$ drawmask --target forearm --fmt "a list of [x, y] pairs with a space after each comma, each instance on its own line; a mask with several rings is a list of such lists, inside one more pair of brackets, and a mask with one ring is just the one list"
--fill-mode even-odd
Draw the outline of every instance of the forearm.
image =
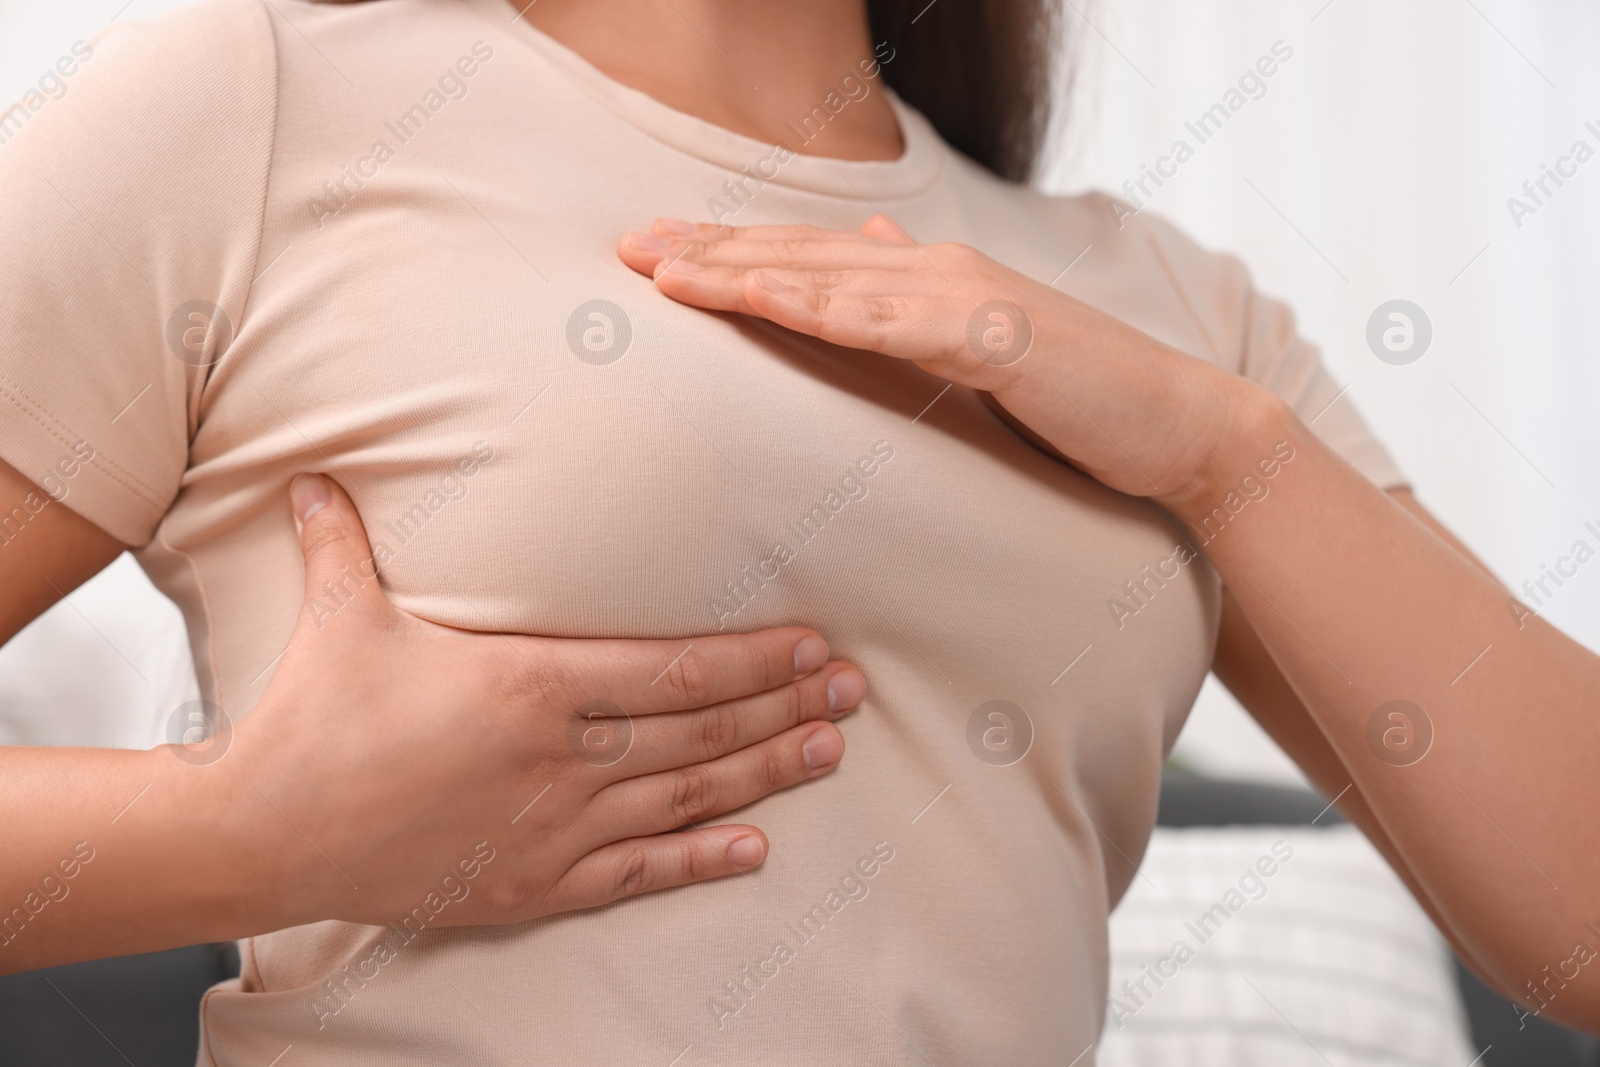
[[[1435, 903], [1426, 887], [1420, 884], [1347, 768], [1244, 616], [1234, 595], [1224, 588], [1218, 646], [1212, 670], [1251, 715], [1326, 797], [1336, 798], [1340, 813], [1358, 827], [1397, 873], [1460, 956], [1488, 977], [1490, 969], [1477, 960], [1477, 952]], [[1515, 990], [1501, 989], [1510, 996]]]
[[255, 852], [240, 845], [239, 807], [210, 786], [220, 780], [215, 766], [190, 766], [173, 757], [170, 751], [0, 747], [0, 823], [5, 826], [4, 864], [0, 866], [0, 973], [11, 973], [80, 960], [162, 949], [247, 935], [276, 927], [266, 873], [252, 870]]
[[[1183, 501], [1169, 503], [1219, 570], [1248, 620], [1326, 737], [1427, 896], [1504, 987], [1518, 991], [1564, 972], [1565, 984], [1549, 1006], [1553, 1016], [1592, 1019], [1600, 1008], [1600, 978], [1577, 978], [1571, 959], [1577, 942], [1595, 946], [1600, 861], [1589, 816], [1600, 807], [1600, 784], [1579, 741], [1592, 735], [1591, 712], [1600, 701], [1600, 661], [1534, 616], [1513, 612], [1508, 595], [1495, 581], [1323, 446], [1282, 404], [1258, 395], [1206, 483]], [[1422, 709], [1433, 730], [1431, 749], [1413, 763], [1369, 742], [1369, 724], [1382, 704], [1403, 699]], [[1225, 495], [1252, 471], [1271, 492], [1231, 513]], [[1253, 468], [1282, 442], [1295, 452], [1269, 481]], [[1227, 521], [1204, 521], [1220, 505]]]

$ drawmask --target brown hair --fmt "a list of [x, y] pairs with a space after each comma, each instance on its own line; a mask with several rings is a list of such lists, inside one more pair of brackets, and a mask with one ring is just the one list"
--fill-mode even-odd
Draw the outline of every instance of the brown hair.
[[[1057, 25], [1056, 0], [908, 0], [866, 0], [873, 43], [888, 43], [895, 58], [881, 67], [888, 83], [902, 99], [925, 115], [946, 142], [1004, 180], [1023, 182], [1032, 176], [1048, 129]], [[324, 3], [348, 3], [362, 0], [317, 0]]]
[[867, 0], [873, 42], [887, 41], [896, 51], [895, 59], [883, 66], [884, 77], [902, 99], [923, 113], [949, 144], [1001, 178], [1021, 182], [1032, 176], [1047, 133], [1056, 41], [1056, 3], [1047, 0], [897, 0]]

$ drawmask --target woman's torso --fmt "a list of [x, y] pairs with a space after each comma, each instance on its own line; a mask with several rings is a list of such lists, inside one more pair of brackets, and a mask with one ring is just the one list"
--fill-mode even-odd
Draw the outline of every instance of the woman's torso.
[[[881, 209], [920, 241], [964, 240], [1020, 271], [1060, 285], [1178, 346], [1206, 354], [1194, 313], [1098, 200], [1051, 201], [981, 175], [905, 111], [908, 157], [893, 164], [850, 164], [801, 156], [774, 167], [767, 148], [682, 117], [599, 78], [489, 0], [326, 7], [286, 4], [238, 32], [277, 52], [277, 109], [257, 270], [232, 346], [208, 373], [182, 490], [142, 561], [187, 611], [209, 696], [237, 717], [258, 700], [300, 608], [302, 564], [282, 491], [297, 470], [331, 472], [353, 495], [373, 540], [386, 591], [409, 612], [458, 627], [569, 636], [679, 637], [789, 623], [815, 626], [870, 682], [863, 709], [843, 725], [850, 752], [837, 774], [739, 813], [769, 833], [773, 855], [759, 872], [514, 927], [402, 930], [327, 922], [252, 939], [240, 984], [212, 992], [205, 1005], [206, 1048], [219, 1064], [268, 1062], [290, 1044], [299, 1063], [1065, 1063], [1096, 1039], [1104, 1001], [1106, 912], [1132, 877], [1154, 814], [1159, 768], [1211, 660], [1218, 586], [1203, 560], [1176, 563], [1184, 534], [1152, 505], [1115, 494], [1025, 444], [971, 394], [894, 360], [830, 347], [757, 322], [674, 305], [616, 259], [616, 238], [662, 214], [705, 220], [719, 201], [729, 223], [802, 222], [850, 230]], [[743, 154], [759, 178], [730, 193]], [[509, 820], [497, 848], [526, 848]]]

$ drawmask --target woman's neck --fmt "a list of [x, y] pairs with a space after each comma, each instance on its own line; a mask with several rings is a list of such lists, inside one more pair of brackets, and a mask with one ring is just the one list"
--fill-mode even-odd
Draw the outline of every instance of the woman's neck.
[[[856, 0], [537, 0], [520, 16], [617, 81], [644, 92], [668, 106], [757, 140], [786, 144], [799, 153], [855, 160], [897, 159], [902, 151], [899, 126], [880, 83], [863, 77], [862, 62], [874, 60], [864, 2]], [[829, 113], [823, 134], [803, 142], [789, 129], [819, 108]], [[829, 111], [830, 93], [835, 108], [848, 101], [836, 114]], [[520, 8], [525, 0], [507, 0]]]

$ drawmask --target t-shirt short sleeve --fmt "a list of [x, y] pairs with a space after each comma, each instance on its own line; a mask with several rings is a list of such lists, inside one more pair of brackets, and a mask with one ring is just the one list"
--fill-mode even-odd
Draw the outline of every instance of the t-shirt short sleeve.
[[0, 359], [0, 458], [75, 511], [130, 546], [146, 545], [180, 489], [203, 388], [239, 330], [256, 264], [275, 116], [276, 64], [272, 27], [259, 0], [209, 0], [172, 15], [110, 28], [92, 40], [73, 43], [0, 118]]
[[1272, 390], [1285, 400], [1320, 439], [1377, 486], [1386, 489], [1407, 486], [1407, 481], [1385, 448], [1374, 435], [1345, 390], [1329, 373], [1316, 346], [1298, 335], [1294, 315], [1286, 304], [1257, 291], [1244, 265], [1235, 257], [1207, 251], [1165, 220], [1144, 212], [1132, 217], [1131, 209], [1123, 217], [1129, 237], [1147, 244], [1157, 266], [1202, 334], [1203, 350], [1194, 354], [1208, 356], [1228, 369]]

